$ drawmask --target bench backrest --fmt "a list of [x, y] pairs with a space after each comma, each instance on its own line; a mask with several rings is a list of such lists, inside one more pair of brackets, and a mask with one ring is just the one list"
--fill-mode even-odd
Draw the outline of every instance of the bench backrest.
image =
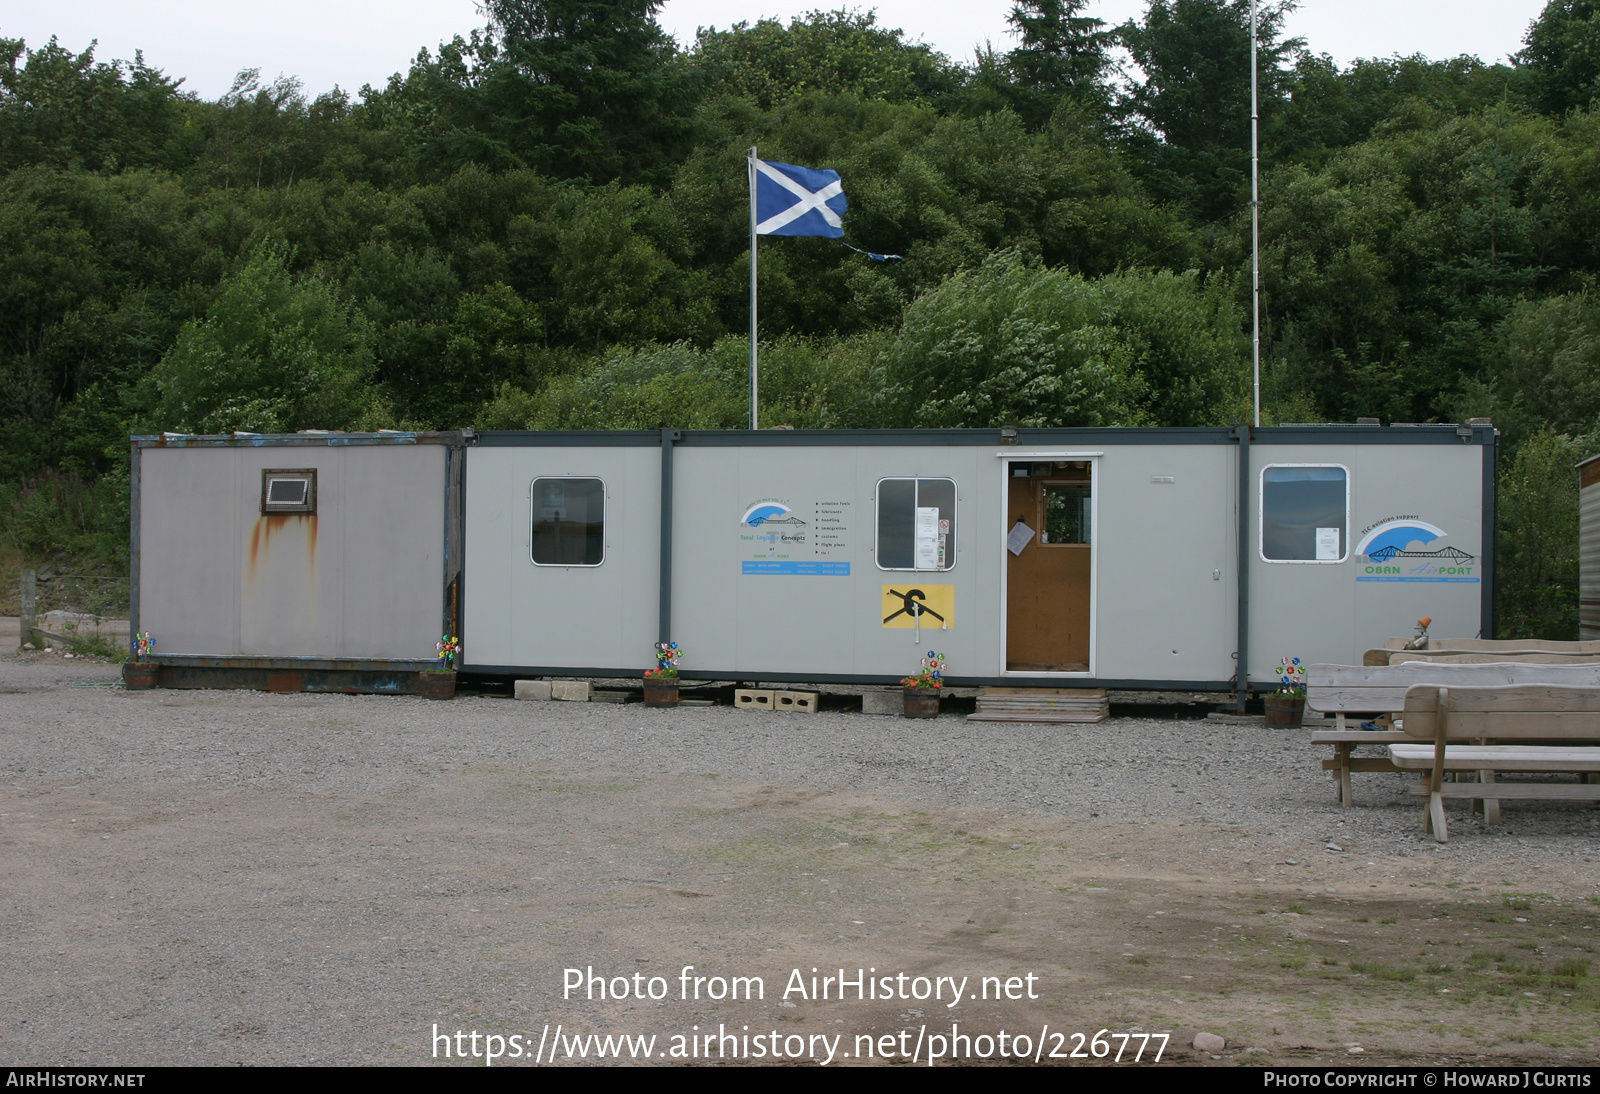
[[[1432, 652], [1451, 650], [1473, 652], [1485, 652], [1515, 650], [1560, 653], [1587, 653], [1600, 652], [1600, 641], [1592, 640], [1571, 641], [1528, 639], [1493, 640], [1473, 638], [1430, 638], [1422, 649]], [[1413, 639], [1405, 637], [1392, 637], [1384, 639], [1383, 648], [1390, 650], [1404, 650]]]
[[1409, 662], [1382, 666], [1310, 665], [1306, 672], [1307, 707], [1315, 711], [1354, 713], [1397, 712], [1403, 710], [1407, 688], [1420, 684], [1442, 684], [1452, 686], [1505, 686], [1547, 684], [1600, 688], [1600, 662], [1572, 664], [1534, 664], [1518, 662], [1468, 663]]
[[1436, 740], [1442, 727], [1445, 741], [1469, 741], [1485, 738], [1498, 741], [1534, 740], [1600, 742], [1600, 688], [1556, 685], [1524, 685], [1504, 687], [1419, 685], [1408, 688], [1403, 709], [1403, 728], [1409, 737]]
[[1525, 649], [1489, 651], [1440, 650], [1405, 651], [1386, 649], [1369, 649], [1363, 653], [1363, 666], [1396, 665], [1411, 662], [1469, 664], [1515, 662], [1534, 664], [1573, 664], [1600, 663], [1600, 652], [1555, 652]]

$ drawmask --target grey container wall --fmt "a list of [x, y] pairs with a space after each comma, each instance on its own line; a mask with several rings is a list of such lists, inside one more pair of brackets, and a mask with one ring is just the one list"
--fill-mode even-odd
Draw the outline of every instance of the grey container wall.
[[[1135, 686], [1222, 689], [1236, 686], [1237, 653], [1245, 647], [1251, 683], [1272, 684], [1279, 656], [1358, 665], [1363, 650], [1431, 615], [1435, 636], [1491, 635], [1495, 434], [1491, 427], [1431, 426], [1152, 430], [1024, 430], [1008, 445], [997, 430], [950, 431], [684, 432], [680, 434], [480, 434], [466, 456], [465, 668], [493, 673], [635, 674], [650, 664], [650, 644], [664, 632], [684, 646], [687, 677], [890, 682], [912, 670], [927, 648], [945, 653], [955, 682], [1051, 686]], [[1089, 669], [1083, 673], [1014, 673], [1005, 671], [1006, 463], [1030, 459], [1088, 461], [1094, 482]], [[1279, 463], [1345, 467], [1349, 476], [1342, 557], [1328, 562], [1268, 562], [1260, 547], [1261, 472]], [[880, 570], [874, 552], [876, 499], [884, 478], [949, 478], [956, 482], [955, 566], [947, 571]], [[606, 560], [596, 567], [537, 567], [529, 557], [532, 480], [539, 476], [603, 478], [607, 489]], [[1427, 558], [1370, 560], [1353, 549], [1363, 533], [1393, 525], [1418, 520], [1470, 561], [1471, 572], [1431, 578]], [[883, 627], [884, 587], [913, 581], [951, 586], [955, 616], [947, 629], [931, 621], [919, 632]], [[780, 529], [768, 550], [796, 565], [746, 568], [757, 546], [740, 516], [765, 501], [787, 507], [808, 531], [804, 548], [790, 551]], [[1249, 452], [1241, 514], [1240, 450]], [[669, 536], [660, 526], [663, 496], [669, 497]]]
[[[451, 558], [450, 539], [459, 539], [459, 527], [448, 512], [459, 500], [451, 483], [452, 463], [459, 469], [459, 439], [452, 435], [339, 435], [134, 438], [134, 627], [152, 632], [162, 664], [193, 663], [215, 668], [280, 666], [296, 659], [337, 663], [348, 670], [369, 663], [431, 663], [439, 636], [456, 618], [453, 583], [459, 568], [459, 549]], [[262, 471], [315, 469], [317, 511], [311, 515], [263, 515]]]
[[[1493, 497], [1485, 494], [1485, 446], [1463, 444], [1444, 431], [1428, 431], [1447, 443], [1422, 444], [1342, 443], [1299, 434], [1292, 443], [1273, 443], [1269, 430], [1251, 446], [1251, 482], [1257, 493], [1250, 510], [1249, 679], [1270, 682], [1282, 656], [1298, 656], [1307, 663], [1361, 664], [1363, 650], [1381, 646], [1387, 636], [1410, 636], [1419, 617], [1431, 616], [1430, 633], [1438, 637], [1485, 637], [1487, 573], [1483, 561]], [[1259, 492], [1264, 468], [1298, 464], [1345, 466], [1349, 475], [1349, 542], [1342, 562], [1267, 562], [1261, 549]], [[1447, 533], [1436, 542], [1473, 556], [1474, 561], [1445, 568], [1469, 573], [1439, 575], [1412, 572], [1439, 568], [1425, 559], [1402, 555], [1379, 563], [1360, 558], [1356, 549], [1366, 530], [1395, 518], [1414, 517]], [[1401, 439], [1408, 436], [1404, 427], [1381, 431]]]
[[[648, 436], [641, 443], [577, 446], [555, 445], [473, 448], [468, 464], [465, 518], [467, 573], [464, 592], [464, 618], [472, 621], [463, 635], [464, 666], [516, 666], [523, 669], [583, 669], [638, 674], [651, 665], [651, 645], [656, 639], [658, 600], [661, 451]], [[604, 558], [599, 566], [539, 566], [531, 560], [532, 484], [536, 478], [599, 478], [605, 487]]]
[[[1006, 459], [1084, 459], [1094, 464], [1098, 505], [1095, 597], [1090, 673], [1062, 676], [1063, 681], [1097, 676], [1219, 682], [1232, 675], [1231, 644], [1216, 642], [1215, 626], [1232, 608], [1233, 583], [1211, 581], [1214, 566], [1228, 572], [1229, 509], [1213, 504], [1219, 490], [1226, 490], [1234, 453], [1227, 446], [1120, 446], [1110, 455], [1105, 446], [922, 446], [684, 447], [675, 456], [673, 531], [673, 636], [693, 651], [694, 663], [767, 678], [776, 674], [902, 676], [931, 648], [945, 653], [957, 677], [1001, 676], [1006, 522], [1003, 507]], [[952, 570], [911, 574], [880, 569], [874, 557], [876, 503], [879, 480], [898, 477], [951, 478], [957, 482], [956, 563]], [[788, 503], [807, 519], [828, 501], [848, 510], [847, 538], [838, 558], [851, 564], [849, 577], [743, 574], [739, 518], [746, 507], [765, 497]], [[956, 615], [950, 628], [931, 622], [920, 631], [883, 627], [882, 587], [917, 582], [954, 585]], [[1147, 632], [1132, 624], [1158, 613], [1179, 650], [1151, 663]], [[1210, 548], [1175, 559], [1169, 536], [1171, 527], [1187, 527]], [[1177, 487], [1150, 487], [1151, 471], [1182, 473]]]
[[1580, 489], [1580, 640], [1600, 639], [1600, 455], [1583, 460], [1578, 466]]

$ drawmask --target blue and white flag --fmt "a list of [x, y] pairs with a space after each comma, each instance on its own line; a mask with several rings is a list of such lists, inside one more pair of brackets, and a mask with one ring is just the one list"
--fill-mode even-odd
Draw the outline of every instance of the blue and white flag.
[[756, 233], [760, 235], [840, 237], [844, 235], [841, 218], [848, 208], [839, 174], [832, 170], [808, 168], [756, 159], [755, 170]]

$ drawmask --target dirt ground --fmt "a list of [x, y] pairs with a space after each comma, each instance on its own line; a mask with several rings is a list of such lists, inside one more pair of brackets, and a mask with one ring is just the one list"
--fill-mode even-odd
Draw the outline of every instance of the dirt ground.
[[[46, 664], [0, 660], [0, 1058], [18, 1065], [475, 1063], [499, 1036], [500, 1064], [566, 1062], [575, 1043], [591, 1065], [638, 1055], [638, 1042], [608, 1053], [572, 1037], [654, 1034], [649, 1063], [821, 1062], [925, 1064], [931, 1050], [996, 1061], [1093, 1065], [1097, 1031], [1111, 1048], [1169, 1064], [1330, 1063], [1592, 1064], [1600, 1059], [1596, 810], [1572, 807], [1527, 839], [1491, 839], [1463, 824], [1447, 849], [1377, 838], [1330, 851], [1293, 828], [1310, 808], [1333, 824], [1331, 787], [1266, 808], [1098, 819], [1070, 807], [1024, 811], [939, 800], [920, 783], [792, 778], [777, 765], [756, 779], [738, 759], [754, 720], [809, 718], [718, 709], [661, 712], [594, 705], [553, 736], [543, 724], [567, 704], [213, 692], [123, 693], [110, 666]], [[725, 752], [678, 752], [626, 733], [648, 716], [718, 732]], [[821, 713], [783, 733], [930, 732], [895, 720]], [[941, 999], [811, 997], [813, 972], [900, 993], [940, 986]], [[938, 732], [970, 735], [975, 763], [995, 728], [940, 718]], [[734, 977], [761, 978], [764, 999], [710, 998]], [[584, 969], [609, 981], [603, 1001], [563, 987]], [[1199, 1029], [1227, 1038], [1215, 1055], [1190, 1048]], [[1109, 739], [1141, 728], [1116, 719], [1090, 730]], [[953, 1008], [947, 976], [966, 985]], [[708, 1032], [758, 1040], [694, 1040]]]

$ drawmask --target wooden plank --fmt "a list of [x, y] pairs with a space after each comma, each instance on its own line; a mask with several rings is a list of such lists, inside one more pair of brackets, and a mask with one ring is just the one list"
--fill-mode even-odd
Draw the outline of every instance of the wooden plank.
[[1400, 664], [1376, 666], [1354, 666], [1317, 663], [1307, 667], [1308, 705], [1315, 705], [1309, 700], [1322, 690], [1403, 688], [1415, 684], [1447, 684], [1453, 686], [1509, 686], [1527, 684], [1553, 684], [1600, 688], [1600, 663], [1537, 664], [1501, 661], [1478, 663], [1408, 661]]
[[1448, 690], [1447, 709], [1452, 718], [1462, 713], [1476, 712], [1553, 713], [1600, 713], [1600, 688], [1540, 684], [1499, 687], [1450, 686]]
[[[1438, 792], [1439, 797], [1458, 800], [1529, 800], [1600, 801], [1600, 786], [1588, 784], [1560, 783], [1525, 783], [1497, 781], [1488, 784], [1466, 783], [1444, 783]], [[1408, 792], [1416, 796], [1427, 796], [1429, 792], [1426, 784], [1416, 784], [1407, 788]]]
[[[1600, 749], [1586, 749], [1587, 755], [1573, 756], [1570, 749], [1515, 748], [1502, 746], [1450, 746], [1446, 751], [1445, 770], [1452, 771], [1491, 770], [1502, 771], [1573, 773], [1600, 771]], [[1412, 771], [1432, 771], [1435, 761], [1433, 747], [1418, 745], [1390, 745], [1390, 758], [1398, 769]]]
[[1335, 771], [1348, 770], [1356, 772], [1393, 772], [1402, 770], [1387, 758], [1381, 757], [1352, 757], [1343, 764], [1338, 759], [1322, 760], [1321, 765], [1324, 770]]
[[1414, 739], [1403, 730], [1383, 730], [1373, 731], [1351, 730], [1319, 730], [1312, 733], [1312, 744], [1332, 744], [1343, 743], [1366, 744], [1381, 744], [1397, 742], [1407, 742]]
[[1469, 651], [1474, 652], [1512, 650], [1521, 650], [1566, 653], [1600, 653], [1600, 641], [1575, 641], [1524, 639], [1492, 640], [1472, 638], [1430, 639], [1426, 650], [1431, 651]]
[[965, 720], [969, 722], [999, 722], [1023, 724], [1028, 723], [1059, 723], [1090, 724], [1102, 722], [1108, 719], [1108, 715], [1086, 713], [1080, 714], [1032, 712], [1028, 713], [980, 713], [969, 714]]
[[1020, 696], [1025, 697], [1056, 696], [1067, 697], [1102, 698], [1106, 697], [1106, 688], [1058, 688], [1036, 687], [985, 687], [979, 689], [979, 698]]
[[[1529, 650], [1511, 650], [1487, 652], [1455, 651], [1367, 651], [1363, 659], [1363, 665], [1397, 665], [1405, 663], [1482, 664], [1513, 662], [1532, 664], [1569, 664], [1600, 663], [1600, 652], [1563, 653]], [[1381, 659], [1373, 659], [1374, 655], [1381, 655]]]

